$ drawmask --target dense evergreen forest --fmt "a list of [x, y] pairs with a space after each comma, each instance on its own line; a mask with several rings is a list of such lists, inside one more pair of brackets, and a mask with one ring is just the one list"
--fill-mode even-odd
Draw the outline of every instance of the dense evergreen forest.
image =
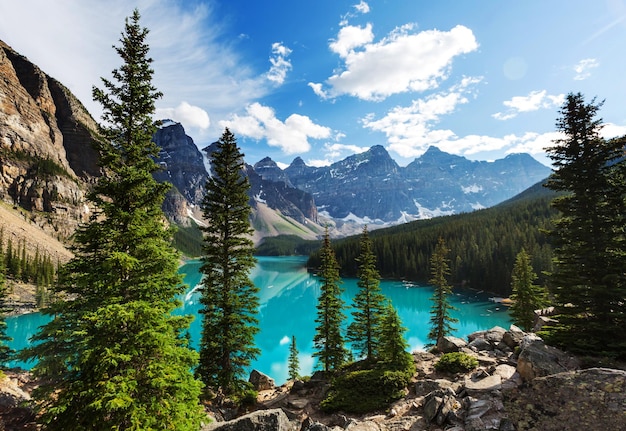
[[20, 241], [14, 244], [10, 237], [4, 241], [4, 232], [0, 229], [0, 258], [4, 274], [8, 279], [26, 283], [34, 284], [36, 287], [36, 299], [38, 307], [44, 306], [48, 300], [48, 288], [55, 284], [58, 262], [53, 262], [49, 255], [42, 253], [37, 249], [34, 256], [27, 253], [25, 241]]
[[[523, 248], [531, 255], [533, 269], [539, 275], [538, 283], [542, 285], [546, 282], [545, 272], [551, 269], [552, 252], [548, 237], [542, 232], [550, 227], [551, 220], [556, 214], [550, 204], [556, 194], [537, 184], [522, 194], [495, 207], [469, 213], [417, 221], [371, 232], [373, 246], [381, 276], [385, 278], [404, 279], [426, 283], [430, 275], [429, 261], [439, 238], [443, 238], [450, 250], [451, 283], [455, 285], [490, 291], [507, 297], [511, 290], [511, 275], [517, 253]], [[335, 251], [343, 276], [356, 276], [355, 258], [359, 255], [358, 237], [351, 237], [333, 242]], [[309, 257], [308, 266], [314, 268], [319, 267], [319, 255], [315, 252]]]

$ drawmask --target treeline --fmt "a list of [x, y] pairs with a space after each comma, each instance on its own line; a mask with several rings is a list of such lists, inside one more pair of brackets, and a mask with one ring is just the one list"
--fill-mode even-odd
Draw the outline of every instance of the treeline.
[[[543, 285], [547, 282], [545, 273], [550, 271], [552, 264], [552, 251], [549, 240], [543, 231], [550, 228], [552, 219], [556, 213], [550, 204], [555, 194], [538, 184], [516, 198], [494, 207], [470, 213], [417, 221], [385, 229], [370, 232], [380, 274], [384, 278], [405, 279], [426, 283], [430, 275], [429, 261], [439, 238], [443, 238], [449, 249], [451, 280], [453, 284], [493, 292], [507, 297], [511, 291], [511, 275], [517, 254], [524, 248], [532, 258], [532, 269], [539, 275], [538, 284]], [[334, 242], [335, 251], [343, 276], [355, 276], [357, 268], [355, 262], [359, 249], [357, 236]], [[317, 252], [310, 255], [308, 266], [315, 268], [319, 266], [319, 256]]]
[[11, 238], [7, 238], [5, 246], [4, 235], [4, 231], [0, 229], [0, 257], [4, 270], [4, 274], [6, 278], [25, 283], [30, 283], [36, 285], [36, 298], [37, 306], [41, 307], [47, 303], [48, 299], [47, 288], [51, 286], [55, 283], [58, 264], [54, 262], [48, 254], [41, 253], [37, 247], [34, 257], [27, 253], [26, 248], [26, 244], [24, 240], [14, 244]]

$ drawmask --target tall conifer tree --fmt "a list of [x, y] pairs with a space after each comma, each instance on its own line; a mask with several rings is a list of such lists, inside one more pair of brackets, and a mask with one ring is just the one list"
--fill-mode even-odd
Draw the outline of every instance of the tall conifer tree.
[[409, 346], [404, 337], [406, 329], [403, 325], [395, 307], [388, 301], [384, 306], [382, 318], [382, 326], [380, 344], [379, 348], [380, 352], [380, 358], [387, 368], [397, 370], [401, 370], [412, 369], [413, 357], [407, 350]]
[[300, 370], [299, 367], [298, 348], [297, 348], [295, 335], [292, 335], [292, 338], [290, 346], [288, 362], [288, 375], [291, 380], [298, 378]]
[[540, 308], [545, 304], [547, 295], [544, 289], [534, 284], [534, 282], [537, 277], [533, 270], [530, 257], [523, 248], [517, 255], [512, 274], [512, 291], [511, 298], [513, 302], [510, 308], [510, 314], [516, 324], [526, 331], [532, 331], [535, 317], [534, 311]]
[[4, 255], [2, 249], [3, 244], [2, 241], [2, 235], [0, 235], [0, 367], [3, 367], [11, 358], [13, 353], [12, 349], [6, 344], [13, 339], [7, 335], [7, 324], [5, 320], [6, 306], [6, 280], [4, 260]]
[[260, 352], [254, 344], [254, 337], [258, 330], [256, 315], [258, 311], [258, 289], [248, 277], [256, 262], [253, 243], [251, 237], [253, 232], [249, 221], [251, 210], [247, 193], [250, 186], [248, 178], [244, 174], [244, 160], [233, 134], [226, 128], [217, 143], [217, 149], [212, 155], [213, 176], [206, 183], [206, 194], [202, 203], [203, 215], [208, 224], [204, 228], [203, 257], [201, 270], [204, 275], [201, 290], [203, 322], [200, 349], [200, 363], [196, 373], [206, 385], [227, 395], [240, 393], [245, 384], [245, 369]]
[[344, 302], [341, 296], [342, 290], [340, 286], [341, 281], [339, 273], [339, 267], [331, 244], [328, 227], [326, 227], [320, 256], [321, 264], [319, 269], [320, 289], [320, 295], [318, 299], [316, 323], [316, 333], [313, 340], [316, 351], [313, 354], [319, 361], [325, 372], [338, 369], [345, 361], [347, 354], [344, 344], [344, 340], [341, 327], [345, 319], [344, 310]]
[[380, 288], [380, 276], [376, 267], [376, 257], [373, 252], [372, 242], [368, 234], [367, 225], [363, 229], [360, 241], [360, 254], [357, 259], [358, 265], [358, 279], [357, 283], [359, 290], [353, 300], [353, 322], [348, 326], [347, 339], [358, 352], [368, 360], [372, 360], [378, 353], [378, 346], [380, 342], [382, 318], [386, 299]]
[[198, 400], [201, 386], [190, 370], [197, 364], [197, 353], [190, 349], [183, 334], [191, 318], [170, 314], [178, 304], [175, 297], [184, 291], [178, 269], [178, 254], [170, 247], [171, 234], [160, 208], [169, 185], [158, 184], [151, 175], [158, 168], [154, 160], [159, 150], [151, 140], [155, 129], [152, 119], [155, 100], [161, 95], [152, 85], [152, 71], [146, 40], [148, 30], [139, 25], [140, 14], [136, 9], [126, 23], [117, 52], [123, 61], [122, 67], [113, 71], [113, 81], [102, 79], [105, 89], [93, 88], [94, 99], [103, 105], [103, 123], [99, 148], [102, 175], [88, 197], [96, 210], [75, 235], [75, 257], [65, 266], [63, 283], [54, 290], [63, 298], [55, 302], [44, 312], [53, 318], [34, 338], [35, 344], [25, 355], [38, 361], [33, 370], [42, 384], [34, 394], [39, 403], [45, 428], [53, 430], [142, 430], [151, 429], [174, 430], [198, 430], [202, 416]]
[[593, 100], [587, 104], [582, 94], [569, 93], [566, 98], [557, 121], [557, 129], [565, 136], [546, 149], [556, 169], [549, 179], [547, 187], [565, 193], [552, 203], [561, 213], [550, 234], [553, 240], [555, 258], [553, 271], [550, 278], [559, 310], [558, 323], [546, 335], [550, 341], [575, 352], [616, 356], [626, 359], [626, 337], [624, 331], [626, 320], [626, 277], [624, 273], [624, 260], [626, 256], [624, 215], [626, 207], [626, 191], [624, 149], [625, 139], [604, 140], [600, 135], [602, 120], [596, 117], [602, 104]]
[[429, 282], [434, 285], [435, 290], [431, 299], [433, 302], [431, 309], [431, 330], [427, 337], [436, 343], [442, 337], [446, 336], [456, 329], [451, 324], [459, 321], [451, 316], [451, 311], [456, 309], [449, 303], [448, 296], [452, 293], [452, 288], [447, 279], [450, 273], [449, 265], [447, 257], [449, 250], [445, 243], [444, 239], [440, 237], [431, 258], [431, 278]]

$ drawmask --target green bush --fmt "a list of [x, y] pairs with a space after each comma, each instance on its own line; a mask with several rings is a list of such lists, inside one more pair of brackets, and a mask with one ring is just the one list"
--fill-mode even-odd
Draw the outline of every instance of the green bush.
[[413, 374], [411, 366], [411, 370], [388, 370], [379, 368], [350, 371], [336, 377], [333, 381], [326, 397], [320, 404], [321, 409], [327, 412], [342, 411], [353, 413], [365, 413], [386, 408], [390, 403], [403, 397], [407, 386]]
[[435, 365], [435, 369], [438, 371], [454, 373], [466, 372], [472, 370], [478, 366], [478, 362], [476, 358], [467, 354], [460, 352], [449, 353], [443, 354], [439, 360]]

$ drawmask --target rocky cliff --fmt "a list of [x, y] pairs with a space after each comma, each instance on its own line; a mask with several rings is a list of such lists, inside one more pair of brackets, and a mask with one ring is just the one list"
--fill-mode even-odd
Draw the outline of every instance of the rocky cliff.
[[0, 199], [30, 212], [30, 220], [46, 231], [61, 239], [69, 237], [88, 210], [85, 206], [85, 195], [88, 185], [98, 173], [96, 153], [94, 149], [96, 124], [82, 105], [62, 84], [46, 74], [28, 60], [0, 41], [0, 172]]

